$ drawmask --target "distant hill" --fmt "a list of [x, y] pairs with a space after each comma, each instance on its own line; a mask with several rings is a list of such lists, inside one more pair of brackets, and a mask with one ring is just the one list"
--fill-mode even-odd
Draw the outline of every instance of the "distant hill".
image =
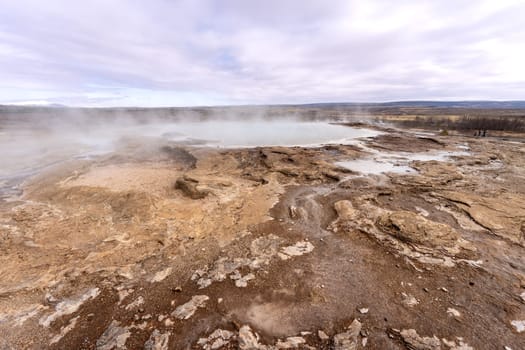
[[326, 107], [360, 107], [364, 108], [369, 107], [407, 107], [430, 108], [463, 108], [486, 109], [525, 109], [525, 101], [391, 101], [393, 102], [371, 103], [355, 103], [351, 102], [347, 103], [325, 103], [305, 104], [302, 106], [319, 107], [319, 108]]
[[102, 107], [95, 108], [83, 107], [69, 107], [65, 105], [57, 104], [41, 104], [37, 103], [33, 104], [0, 104], [0, 111], [33, 111], [51, 109], [56, 109], [107, 110], [144, 110], [191, 110], [195, 109], [246, 108], [255, 107], [259, 108], [270, 107], [294, 107], [298, 108], [302, 107], [311, 108], [400, 108], [456, 108], [479, 109], [525, 109], [525, 101], [488, 101], [482, 100], [480, 101], [398, 101], [371, 103], [367, 102], [334, 102], [303, 104], [256, 105], [209, 106], [181, 107]]

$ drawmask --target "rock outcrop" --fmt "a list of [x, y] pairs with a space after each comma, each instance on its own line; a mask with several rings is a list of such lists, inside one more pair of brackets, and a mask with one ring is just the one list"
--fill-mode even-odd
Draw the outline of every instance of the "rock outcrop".
[[199, 182], [198, 180], [185, 176], [177, 179], [175, 185], [175, 189], [179, 190], [187, 197], [194, 199], [200, 199], [204, 198], [209, 195], [209, 190], [200, 188], [198, 187]]

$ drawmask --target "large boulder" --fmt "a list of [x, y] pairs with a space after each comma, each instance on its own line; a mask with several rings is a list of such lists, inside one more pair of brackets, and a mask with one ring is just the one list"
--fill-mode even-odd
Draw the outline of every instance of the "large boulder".
[[459, 235], [453, 228], [447, 225], [429, 220], [422, 216], [416, 213], [408, 211], [396, 211], [381, 215], [377, 221], [377, 226], [382, 230], [390, 234], [403, 242], [416, 244], [431, 247], [454, 246], [457, 242]]

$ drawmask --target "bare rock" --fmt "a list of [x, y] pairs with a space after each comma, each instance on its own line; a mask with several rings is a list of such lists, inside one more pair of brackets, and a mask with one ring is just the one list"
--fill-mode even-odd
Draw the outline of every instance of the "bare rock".
[[461, 209], [468, 213], [469, 217], [479, 225], [497, 235], [508, 239], [518, 244], [525, 245], [525, 200], [522, 195], [504, 194], [493, 197], [487, 197], [471, 194], [456, 192], [446, 192], [439, 195], [455, 203]]
[[278, 254], [281, 259], [284, 260], [290, 259], [291, 257], [300, 256], [311, 252], [314, 248], [313, 244], [307, 241], [300, 241], [295, 244], [290, 246], [289, 246], [281, 248], [281, 252]]
[[318, 336], [320, 340], [325, 341], [329, 339], [329, 337], [324, 331], [320, 330], [318, 332]]
[[411, 307], [415, 306], [419, 304], [419, 302], [413, 295], [402, 292], [402, 302], [405, 306], [410, 307]]
[[228, 344], [234, 335], [234, 333], [230, 331], [221, 329], [217, 329], [206, 338], [200, 338], [197, 344], [201, 346], [205, 350], [213, 350], [218, 349]]
[[351, 220], [355, 218], [357, 213], [357, 211], [349, 200], [340, 200], [334, 204], [334, 209], [336, 210], [339, 220]]
[[289, 209], [289, 215], [291, 219], [295, 220], [299, 219], [303, 219], [307, 217], [308, 215], [305, 209], [300, 207], [292, 206], [290, 206]]
[[387, 213], [379, 217], [377, 224], [380, 228], [400, 240], [407, 243], [412, 243], [430, 247], [453, 246], [457, 243], [459, 235], [454, 229], [447, 225], [429, 220], [425, 218], [421, 215], [410, 211], [394, 211], [396, 212]]
[[422, 337], [417, 334], [416, 330], [412, 329], [403, 330], [399, 333], [402, 339], [409, 350], [441, 350], [441, 342], [436, 336], [430, 337]]
[[96, 343], [96, 350], [126, 349], [125, 344], [127, 340], [131, 334], [127, 328], [121, 327], [118, 321], [113, 320]]
[[144, 345], [144, 349], [147, 350], [167, 350], [168, 348], [170, 333], [160, 333], [156, 328], [152, 333], [149, 338]]
[[175, 185], [175, 189], [179, 190], [187, 197], [194, 199], [200, 199], [204, 198], [209, 194], [209, 190], [198, 188], [198, 180], [185, 176], [177, 179]]
[[358, 346], [358, 337], [360, 330], [361, 332], [362, 324], [358, 320], [354, 319], [354, 320], [349, 327], [348, 332], [340, 333], [334, 336], [333, 341], [333, 346], [334, 350], [356, 350]]
[[289, 337], [284, 341], [279, 340], [275, 346], [279, 349], [288, 349], [297, 348], [301, 345], [306, 343], [306, 340], [302, 337]]
[[177, 307], [171, 315], [179, 319], [184, 320], [189, 318], [195, 313], [198, 308], [204, 307], [206, 303], [209, 299], [209, 297], [205, 295], [197, 295], [192, 297], [192, 299], [186, 303]]
[[257, 350], [265, 347], [259, 344], [258, 337], [251, 329], [249, 326], [245, 325], [240, 328], [238, 336], [238, 342], [240, 350]]

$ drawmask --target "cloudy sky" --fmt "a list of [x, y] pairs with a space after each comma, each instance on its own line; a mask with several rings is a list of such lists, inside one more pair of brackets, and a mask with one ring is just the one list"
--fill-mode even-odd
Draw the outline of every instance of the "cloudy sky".
[[348, 0], [337, 1], [279, 0], [184, 0], [101, 0], [79, 1], [57, 0], [0, 0], [0, 103], [57, 103], [86, 106], [160, 106], [379, 101], [426, 99], [451, 100], [474, 99], [525, 99], [525, 0], [436, 0], [432, 1]]

